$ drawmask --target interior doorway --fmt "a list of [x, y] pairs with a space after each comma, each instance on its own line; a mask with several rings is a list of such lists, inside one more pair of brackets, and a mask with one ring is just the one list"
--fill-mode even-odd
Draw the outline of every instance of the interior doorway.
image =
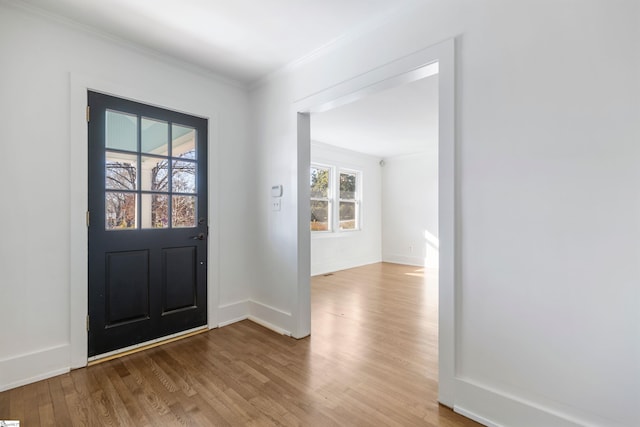
[[435, 71], [433, 75], [375, 93], [351, 103], [324, 112], [311, 114], [311, 171], [310, 176], [311, 208], [311, 275], [314, 276], [382, 261], [438, 269], [438, 75]]
[[439, 402], [450, 407], [454, 407], [455, 363], [455, 279], [456, 253], [455, 249], [456, 233], [455, 186], [454, 89], [455, 76], [453, 39], [396, 60], [346, 81], [330, 87], [295, 103], [294, 107], [297, 114], [298, 158], [298, 286], [295, 305], [292, 314], [295, 321], [292, 333], [295, 338], [309, 335], [311, 329], [310, 294], [310, 276], [311, 272], [309, 219], [310, 215], [309, 201], [310, 197], [309, 179], [311, 132], [311, 114], [326, 111], [383, 90], [439, 73], [438, 84], [438, 197], [439, 279], [438, 302], [439, 310], [438, 323], [439, 375], [438, 398]]

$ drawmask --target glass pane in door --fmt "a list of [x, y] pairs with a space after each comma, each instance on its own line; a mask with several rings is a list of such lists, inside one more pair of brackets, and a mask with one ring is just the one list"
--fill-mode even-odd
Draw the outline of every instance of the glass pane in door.
[[169, 147], [168, 142], [168, 122], [141, 117], [141, 152], [146, 153], [154, 154], [167, 156]]
[[185, 227], [196, 227], [196, 196], [172, 196], [172, 227], [180, 228]]
[[136, 216], [137, 200], [135, 193], [131, 193], [108, 191], [105, 194], [105, 225], [107, 230], [123, 230], [136, 228]]
[[112, 149], [130, 151], [137, 151], [137, 116], [112, 110], [106, 110], [105, 135], [105, 147]]
[[137, 177], [137, 156], [134, 154], [129, 154], [107, 151], [105, 154], [105, 188], [117, 190], [135, 190], [137, 187], [136, 183]]

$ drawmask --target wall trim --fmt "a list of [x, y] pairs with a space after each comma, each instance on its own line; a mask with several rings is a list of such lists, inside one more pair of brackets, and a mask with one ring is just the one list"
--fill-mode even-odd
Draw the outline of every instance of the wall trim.
[[69, 344], [64, 344], [29, 353], [17, 355], [6, 359], [0, 360], [0, 392], [32, 383], [66, 373], [70, 371], [69, 362]]
[[247, 319], [249, 315], [250, 300], [247, 299], [233, 303], [228, 304], [219, 306], [218, 311], [218, 327], [223, 327]]
[[292, 325], [292, 314], [270, 306], [254, 301], [249, 301], [249, 314], [248, 319], [265, 327], [283, 335], [292, 336], [292, 331], [276, 325]]
[[313, 268], [311, 272], [311, 276], [318, 276], [326, 274], [340, 271], [379, 263], [384, 261], [381, 259], [348, 259], [341, 262], [333, 262], [315, 263]]
[[247, 319], [255, 323], [260, 325], [277, 333], [286, 336], [291, 336], [291, 332], [290, 332], [275, 325], [262, 319], [261, 319], [251, 315], [247, 317]]
[[383, 254], [382, 258], [382, 262], [386, 262], [406, 265], [420, 267], [424, 267], [426, 266], [424, 257], [409, 256], [398, 254]]
[[458, 406], [454, 406], [453, 411], [465, 417], [475, 421], [487, 427], [505, 427], [493, 422], [482, 417], [470, 411], [465, 410], [465, 409]]
[[456, 403], [454, 407], [454, 411], [490, 427], [514, 426], [525, 427], [551, 426], [558, 427], [628, 427], [628, 425], [615, 420], [603, 418], [591, 413], [577, 412], [576, 408], [570, 407], [551, 400], [537, 401], [533, 398], [524, 398], [513, 393], [483, 384], [467, 378], [457, 378], [456, 385]]

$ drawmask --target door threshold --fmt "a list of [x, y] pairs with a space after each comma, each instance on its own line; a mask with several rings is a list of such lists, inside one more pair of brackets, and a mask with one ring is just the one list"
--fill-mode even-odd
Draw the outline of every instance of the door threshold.
[[109, 352], [94, 356], [88, 358], [87, 366], [91, 366], [125, 356], [139, 352], [165, 344], [183, 339], [205, 332], [209, 330], [208, 325], [203, 326], [180, 332], [145, 342]]

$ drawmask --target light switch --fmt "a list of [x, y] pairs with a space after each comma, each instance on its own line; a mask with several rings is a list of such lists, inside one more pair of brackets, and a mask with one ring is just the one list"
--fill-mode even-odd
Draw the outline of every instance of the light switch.
[[283, 186], [281, 185], [275, 185], [271, 187], [271, 196], [275, 198], [277, 198], [282, 197], [283, 191]]

